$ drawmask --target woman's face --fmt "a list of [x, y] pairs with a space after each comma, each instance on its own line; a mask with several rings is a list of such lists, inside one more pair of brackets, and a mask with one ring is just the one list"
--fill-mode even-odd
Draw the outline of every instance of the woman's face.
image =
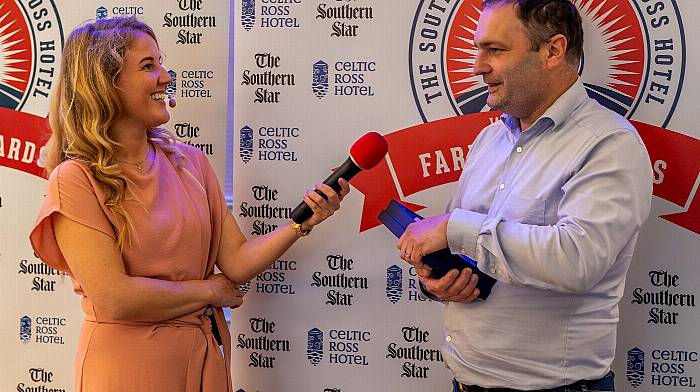
[[120, 118], [116, 121], [124, 125], [146, 129], [159, 126], [169, 121], [170, 117], [166, 107], [165, 96], [166, 87], [172, 79], [161, 64], [162, 59], [159, 48], [154, 40], [150, 35], [137, 31], [134, 35], [134, 39], [128, 47], [125, 55], [123, 68], [116, 79], [117, 94], [123, 109]]

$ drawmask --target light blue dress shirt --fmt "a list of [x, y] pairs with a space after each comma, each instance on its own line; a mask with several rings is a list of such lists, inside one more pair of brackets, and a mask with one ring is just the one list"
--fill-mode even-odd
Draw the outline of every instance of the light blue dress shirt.
[[648, 154], [637, 132], [627, 120], [590, 99], [580, 79], [570, 88], [526, 131], [520, 132], [518, 119], [506, 115], [482, 131], [472, 145], [455, 194], [446, 209], [450, 214], [447, 232], [448, 244], [453, 253], [462, 253], [477, 261], [479, 268], [499, 280], [487, 301], [467, 303], [448, 303], [444, 316], [444, 356], [456, 379], [465, 384], [522, 389], [541, 389], [564, 385], [583, 379], [598, 379], [608, 372], [615, 353], [618, 302], [623, 294], [625, 279], [640, 228], [649, 215], [652, 190], [652, 170]]

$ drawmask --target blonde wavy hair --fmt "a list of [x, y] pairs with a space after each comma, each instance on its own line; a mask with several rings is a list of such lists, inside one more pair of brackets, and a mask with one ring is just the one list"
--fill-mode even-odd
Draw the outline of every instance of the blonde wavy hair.
[[[149, 26], [133, 17], [123, 17], [92, 22], [75, 29], [68, 38], [63, 50], [60, 74], [51, 99], [49, 118], [52, 134], [46, 146], [44, 166], [49, 175], [61, 162], [71, 159], [83, 161], [88, 165], [94, 177], [104, 188], [106, 196], [105, 204], [115, 217], [117, 242], [121, 250], [133, 230], [133, 222], [121, 203], [134, 197], [128, 195], [127, 181], [114, 155], [123, 147], [112, 137], [111, 128], [124, 111], [117, 95], [116, 80], [124, 65], [126, 53], [137, 32], [148, 34], [157, 42], [154, 32]], [[160, 147], [179, 169], [184, 165], [184, 156], [177, 147], [177, 142], [172, 134], [164, 128], [153, 128], [146, 131], [150, 142]]]

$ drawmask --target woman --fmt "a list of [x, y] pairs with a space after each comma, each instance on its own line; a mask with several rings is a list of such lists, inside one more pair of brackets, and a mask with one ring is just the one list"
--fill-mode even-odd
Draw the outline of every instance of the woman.
[[[76, 391], [232, 391], [230, 372], [230, 338], [221, 307], [238, 307], [243, 301], [238, 286], [269, 266], [301, 236], [306, 235], [312, 227], [333, 214], [350, 188], [344, 180], [339, 195], [323, 183], [316, 186], [328, 200], [309, 190], [303, 198], [315, 214], [301, 225], [288, 224], [266, 235], [247, 241], [227, 209], [217, 179], [205, 156], [195, 148], [175, 141], [169, 132], [157, 126], [170, 120], [163, 94], [171, 79], [160, 63], [161, 56], [153, 30], [134, 18], [120, 18], [91, 23], [75, 30], [67, 40], [63, 54], [61, 75], [53, 97], [49, 116], [53, 133], [48, 145], [47, 168], [50, 174], [47, 196], [29, 240], [42, 261], [70, 275], [85, 314], [76, 360]], [[224, 274], [213, 274], [215, 264]]]

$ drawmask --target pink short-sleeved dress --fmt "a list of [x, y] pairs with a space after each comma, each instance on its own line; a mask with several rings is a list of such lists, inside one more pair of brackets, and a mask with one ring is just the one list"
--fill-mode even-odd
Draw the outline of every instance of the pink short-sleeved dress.
[[[74, 291], [81, 296], [81, 305], [85, 315], [75, 361], [76, 392], [174, 391], [211, 392], [232, 391], [230, 371], [230, 336], [221, 308], [215, 308], [214, 317], [224, 345], [223, 354], [212, 332], [212, 324], [205, 314], [206, 308], [174, 319], [155, 322], [112, 320], [95, 311], [88, 296], [82, 291], [80, 282], [73, 278]], [[128, 275], [175, 281], [204, 279], [213, 273], [227, 207], [215, 174], [203, 153], [195, 148], [184, 144], [177, 144], [186, 157], [186, 165], [180, 170], [158, 147], [152, 165], [141, 169], [125, 164], [123, 169], [129, 188], [141, 202], [125, 201], [124, 205], [134, 224], [132, 239], [125, 244], [122, 256]], [[59, 214], [115, 238], [115, 219], [105, 205], [105, 193], [84, 162], [69, 159], [56, 167], [50, 176], [46, 198], [30, 238], [34, 250], [43, 261], [54, 268], [71, 273], [56, 242], [53, 226], [53, 216]]]

